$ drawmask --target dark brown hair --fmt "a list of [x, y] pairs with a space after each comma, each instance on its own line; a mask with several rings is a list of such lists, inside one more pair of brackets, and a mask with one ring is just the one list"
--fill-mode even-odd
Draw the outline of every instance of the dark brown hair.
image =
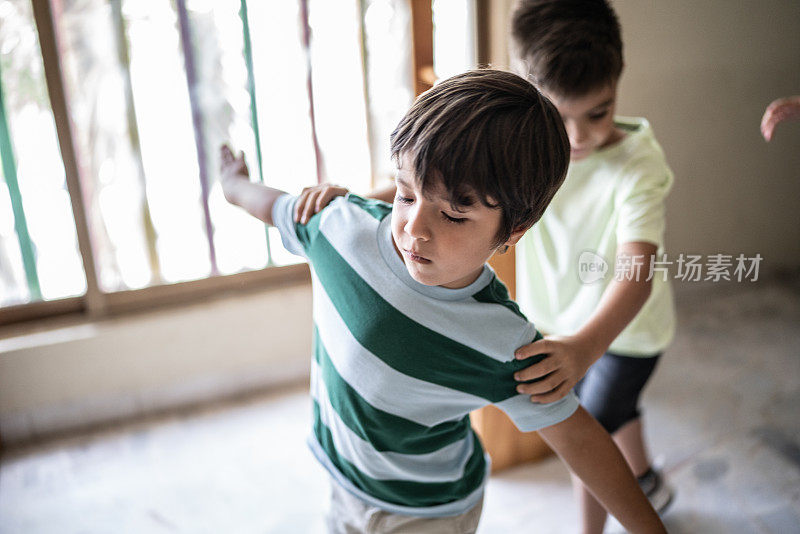
[[623, 68], [621, 30], [616, 14], [606, 0], [519, 0], [513, 12], [511, 24], [511, 54], [515, 62], [522, 66], [530, 81], [550, 93], [566, 97], [580, 97], [618, 80]]
[[569, 142], [561, 119], [553, 104], [530, 83], [511, 73], [486, 69], [470, 71], [446, 79], [418, 97], [391, 135], [392, 157], [399, 166], [403, 157], [412, 162], [415, 179], [424, 191], [443, 185], [454, 208], [469, 206], [474, 198], [485, 205], [502, 211], [501, 227], [495, 245], [504, 243], [513, 231], [528, 228], [538, 221], [565, 177], [569, 158]]

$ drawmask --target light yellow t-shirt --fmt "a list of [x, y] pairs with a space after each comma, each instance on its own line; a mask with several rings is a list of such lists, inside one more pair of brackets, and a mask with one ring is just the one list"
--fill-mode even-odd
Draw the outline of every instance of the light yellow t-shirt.
[[[615, 276], [615, 261], [618, 244], [636, 241], [650, 242], [658, 246], [658, 257], [664, 253], [665, 198], [673, 182], [673, 176], [648, 121], [642, 118], [616, 118], [615, 123], [628, 134], [617, 143], [570, 164], [566, 179], [543, 216], [516, 246], [517, 300], [525, 314], [543, 333], [567, 336], [578, 331], [597, 308], [603, 293]], [[675, 315], [669, 276], [654, 272], [651, 293], [642, 309], [609, 347], [609, 351], [630, 356], [649, 356], [664, 350], [674, 337]], [[601, 274], [604, 260], [607, 266], [605, 276]], [[650, 274], [643, 269], [639, 276], [646, 277]]]

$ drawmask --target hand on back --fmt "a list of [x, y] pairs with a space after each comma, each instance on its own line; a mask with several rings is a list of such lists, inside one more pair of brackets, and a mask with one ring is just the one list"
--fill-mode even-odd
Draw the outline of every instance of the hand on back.
[[295, 205], [294, 216], [294, 221], [302, 224], [306, 224], [314, 214], [320, 211], [336, 197], [345, 195], [349, 192], [347, 188], [328, 183], [324, 183], [316, 186], [304, 188], [302, 192], [299, 196]]
[[517, 381], [522, 382], [538, 379], [538, 382], [518, 384], [517, 392], [530, 395], [531, 401], [537, 403], [549, 403], [557, 401], [566, 396], [569, 392], [586, 373], [591, 364], [597, 359], [596, 350], [585, 343], [577, 336], [548, 336], [542, 339], [519, 348], [515, 353], [516, 358], [521, 360], [540, 354], [548, 354], [543, 360], [517, 372], [514, 376]]

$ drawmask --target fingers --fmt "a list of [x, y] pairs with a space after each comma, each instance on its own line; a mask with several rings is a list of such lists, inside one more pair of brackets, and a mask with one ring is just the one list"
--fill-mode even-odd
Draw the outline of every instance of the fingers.
[[761, 131], [766, 141], [770, 141], [773, 135], [775, 127], [781, 122], [795, 118], [800, 118], [800, 96], [795, 96], [775, 100], [767, 107], [762, 117], [761, 126]]
[[516, 389], [518, 393], [521, 393], [531, 395], [538, 395], [545, 394], [550, 392], [566, 381], [566, 375], [558, 369], [535, 382], [518, 384]]
[[761, 125], [761, 131], [762, 135], [767, 142], [771, 141], [774, 129], [775, 123], [767, 123]]
[[344, 194], [348, 191], [344, 188], [330, 184], [322, 184], [315, 186], [305, 188], [299, 196], [295, 205], [294, 217], [294, 221], [302, 224], [306, 224], [314, 214], [320, 211], [336, 197]]
[[241, 177], [249, 178], [249, 171], [242, 152], [237, 157], [226, 143], [220, 147], [220, 171], [222, 178]]
[[775, 126], [782, 120], [780, 111], [781, 101], [775, 101], [767, 108], [762, 118], [761, 125], [761, 132], [766, 141], [771, 141]]
[[229, 163], [233, 161], [234, 157], [231, 149], [227, 144], [223, 144], [220, 148], [221, 159], [223, 163]]
[[770, 105], [765, 111], [762, 117], [760, 128], [762, 135], [766, 141], [770, 141], [772, 136], [772, 131], [773, 127], [770, 127], [769, 121], [770, 123], [771, 109], [772, 105]]
[[297, 198], [294, 209], [293, 218], [294, 222], [300, 222], [301, 212], [304, 211], [308, 196], [312, 188], [306, 187]]
[[317, 199], [321, 192], [320, 188], [313, 188], [309, 193], [305, 201], [305, 203], [301, 217], [300, 224], [306, 224], [314, 214], [316, 212], [315, 209]]
[[336, 191], [333, 187], [326, 187], [324, 191], [318, 197], [315, 206], [315, 213], [320, 211], [338, 195]]
[[553, 357], [547, 357], [541, 361], [518, 371], [514, 375], [515, 380], [522, 382], [542, 378], [558, 370], [561, 365], [557, 358]]
[[565, 397], [572, 388], [567, 382], [564, 382], [548, 393], [537, 395], [531, 395], [530, 398], [531, 402], [545, 404], [555, 402]]
[[521, 347], [515, 351], [515, 359], [525, 359], [540, 354], [546, 354], [552, 352], [552, 343], [547, 339], [543, 339]]
[[310, 187], [304, 188], [295, 205], [294, 220], [302, 224], [306, 224], [313, 214], [322, 209], [317, 207], [319, 203], [318, 198], [321, 193], [321, 186]]

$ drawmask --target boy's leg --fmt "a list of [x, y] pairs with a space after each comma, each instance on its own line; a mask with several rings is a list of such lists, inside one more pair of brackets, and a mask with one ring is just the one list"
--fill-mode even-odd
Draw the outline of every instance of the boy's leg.
[[[640, 394], [652, 374], [660, 355], [644, 358], [628, 357], [607, 353], [596, 362], [575, 389], [583, 405], [602, 425], [611, 435], [637, 478], [650, 471], [650, 462], [644, 442], [638, 404]], [[577, 501], [582, 513], [582, 530], [585, 534], [602, 533], [607, 516], [605, 510], [577, 478], [573, 477], [573, 486]]]
[[627, 423], [614, 433], [612, 437], [622, 453], [634, 474], [638, 478], [645, 474], [651, 468], [651, 463], [644, 442], [641, 417], [637, 418]]
[[573, 487], [573, 492], [581, 514], [581, 528], [580, 532], [584, 534], [602, 534], [607, 518], [607, 512], [588, 490], [578, 476], [571, 475]]
[[[632, 471], [638, 478], [650, 469], [650, 461], [643, 441], [641, 419], [637, 418], [626, 424], [611, 436], [621, 451]], [[578, 477], [572, 476], [575, 497], [582, 514], [582, 530], [583, 534], [596, 533], [602, 533], [607, 519], [607, 512], [585, 487]]]

